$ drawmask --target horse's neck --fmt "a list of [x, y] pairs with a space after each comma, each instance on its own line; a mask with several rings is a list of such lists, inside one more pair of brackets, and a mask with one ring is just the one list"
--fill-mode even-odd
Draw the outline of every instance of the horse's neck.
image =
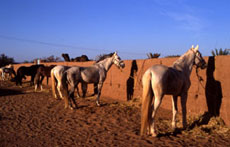
[[183, 72], [186, 76], [190, 76], [192, 69], [194, 61], [194, 56], [196, 56], [192, 53], [188, 53], [191, 51], [189, 51], [187, 52], [174, 62], [173, 67], [174, 68], [178, 70]]
[[98, 64], [101, 68], [101, 66], [107, 71], [110, 69], [113, 63], [112, 61], [112, 57], [108, 58], [107, 58], [99, 62]]

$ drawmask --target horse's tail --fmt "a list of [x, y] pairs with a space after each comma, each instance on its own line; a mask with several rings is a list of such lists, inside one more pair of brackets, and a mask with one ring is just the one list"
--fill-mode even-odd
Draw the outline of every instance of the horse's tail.
[[69, 99], [68, 85], [67, 78], [67, 72], [64, 72], [61, 78], [61, 80], [62, 86], [61, 84], [64, 99], [65, 103], [65, 108], [67, 108], [68, 107]]
[[54, 73], [54, 67], [51, 71], [51, 79], [52, 93], [55, 98], [56, 96], [56, 81], [57, 83]]
[[151, 84], [151, 74], [150, 72], [146, 72], [143, 77], [142, 79], [143, 87], [142, 101], [141, 114], [141, 126], [140, 135], [144, 135], [146, 133], [147, 127], [149, 127], [151, 119], [151, 107], [153, 96], [153, 92]]

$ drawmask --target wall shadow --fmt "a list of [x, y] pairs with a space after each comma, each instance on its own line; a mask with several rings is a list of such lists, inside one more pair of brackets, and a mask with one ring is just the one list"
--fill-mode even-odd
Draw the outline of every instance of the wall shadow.
[[208, 108], [208, 112], [212, 118], [213, 115], [214, 116], [218, 116], [220, 115], [220, 111], [222, 100], [222, 93], [221, 82], [216, 80], [215, 80], [214, 76], [215, 66], [215, 57], [211, 56], [208, 60], [208, 65], [207, 69], [206, 74], [207, 79], [206, 80], [205, 91], [206, 101]]
[[130, 75], [126, 82], [127, 88], [126, 86], [127, 96], [127, 101], [132, 100], [134, 92], [135, 78], [137, 75], [138, 68], [136, 60], [133, 60], [132, 63], [131, 68]]

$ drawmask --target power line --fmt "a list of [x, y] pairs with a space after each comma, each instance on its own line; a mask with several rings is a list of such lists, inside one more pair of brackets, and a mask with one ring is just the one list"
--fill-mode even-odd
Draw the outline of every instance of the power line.
[[[110, 52], [114, 52], [114, 50], [100, 49], [91, 48], [79, 47], [76, 46], [63, 44], [53, 43], [41, 41], [29, 39], [24, 39], [16, 37], [8, 36], [4, 35], [0, 35], [0, 38], [9, 40], [13, 40], [23, 42], [33, 43], [38, 44], [52, 46], [60, 47], [71, 48], [79, 50], [85, 50], [97, 52], [100, 51]], [[145, 53], [141, 53], [129, 52], [119, 51], [119, 53], [127, 54], [132, 55], [145, 55]]]

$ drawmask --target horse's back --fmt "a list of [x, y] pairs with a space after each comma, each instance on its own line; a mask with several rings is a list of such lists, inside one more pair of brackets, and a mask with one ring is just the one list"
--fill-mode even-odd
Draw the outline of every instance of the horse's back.
[[101, 79], [101, 81], [105, 81], [104, 80], [106, 76], [106, 73], [104, 69], [99, 68], [95, 65], [92, 65], [92, 66], [84, 68], [81, 72], [81, 76], [84, 82], [85, 81], [87, 83], [98, 83]]
[[153, 66], [148, 69], [147, 70], [145, 73], [146, 74], [150, 74], [153, 81], [154, 80], [156, 83], [163, 82], [163, 78], [167, 75], [168, 67], [163, 65], [155, 65]]
[[151, 67], [146, 71], [147, 74], [151, 74], [151, 83], [153, 88], [156, 87], [161, 89], [164, 94], [166, 94], [179, 95], [183, 87], [184, 83], [184, 77], [182, 73], [181, 75], [181, 72], [171, 67], [169, 67], [162, 65], [155, 65]]
[[17, 75], [24, 75], [26, 72], [28, 67], [24, 66], [20, 66], [17, 71]]
[[54, 67], [53, 67], [51, 71], [52, 73], [53, 71], [54, 76], [57, 78], [61, 78], [66, 70], [71, 67], [59, 65]]
[[94, 83], [98, 82], [99, 77], [99, 73], [98, 69], [92, 66], [88, 67], [83, 67], [76, 66], [72, 67], [67, 70], [66, 69], [67, 77], [70, 80], [78, 81], [78, 82], [82, 81], [80, 82], [90, 83]]
[[37, 69], [37, 73], [39, 73], [43, 75], [43, 76], [47, 76], [50, 77], [51, 70], [57, 65], [51, 65], [49, 66], [41, 66]]

